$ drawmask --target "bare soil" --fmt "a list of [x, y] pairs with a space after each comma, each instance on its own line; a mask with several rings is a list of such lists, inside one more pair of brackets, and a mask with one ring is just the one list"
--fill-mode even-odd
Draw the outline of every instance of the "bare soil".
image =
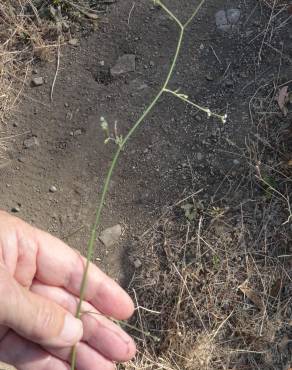
[[[253, 217], [257, 217], [258, 232], [262, 232], [264, 209], [269, 210], [272, 218], [278, 220], [277, 230], [284, 235], [288, 246], [282, 254], [291, 254], [291, 220], [282, 227], [289, 214], [285, 198], [290, 187], [289, 173], [280, 166], [291, 158], [282, 134], [289, 131], [289, 116], [283, 117], [274, 99], [279, 87], [292, 79], [291, 48], [291, 23], [286, 9], [269, 21], [270, 9], [256, 1], [228, 1], [216, 0], [205, 4], [187, 32], [177, 67], [170, 85], [189, 95], [190, 99], [214, 111], [228, 114], [228, 121], [224, 125], [216, 119], [208, 119], [206, 115], [170, 96], [164, 95], [123, 153], [113, 179], [102, 220], [102, 229], [120, 223], [123, 227], [124, 233], [120, 244], [107, 249], [97, 240], [95, 254], [96, 263], [115, 278], [125, 283], [130, 281], [134, 272], [133, 259], [144, 252], [137, 245], [141, 235], [152, 225], [168, 206], [172, 206], [193, 193], [199, 193], [191, 199], [216, 217], [228, 209], [236, 210], [232, 217], [240, 223], [243, 206], [260, 200], [264, 205], [257, 215], [253, 208], [246, 208], [251, 225]], [[0, 205], [9, 212], [15, 207], [19, 207], [18, 215], [27, 221], [51, 232], [81, 251], [85, 252], [96, 205], [111, 158], [116, 144], [104, 144], [104, 133], [100, 126], [100, 116], [106, 117], [112, 128], [117, 120], [118, 133], [124, 135], [162, 85], [174, 53], [178, 36], [177, 27], [160, 8], [147, 1], [139, 2], [124, 0], [114, 4], [95, 30], [85, 21], [81, 31], [77, 36], [81, 44], [61, 48], [60, 66], [51, 103], [50, 91], [56, 68], [55, 59], [50, 63], [36, 63], [25, 87], [22, 101], [14, 111], [3, 131], [12, 139], [0, 172]], [[240, 10], [240, 19], [227, 33], [216, 28], [215, 15], [218, 10], [235, 8]], [[110, 75], [109, 70], [123, 54], [136, 55], [136, 70], [117, 78]], [[186, 0], [165, 2], [181, 20], [186, 20], [195, 5]], [[30, 78], [42, 76], [46, 81], [41, 87], [30, 87]], [[36, 137], [39, 144], [25, 149], [24, 140]], [[277, 362], [277, 369], [288, 369], [288, 354], [282, 362]], [[179, 205], [175, 212], [178, 222], [185, 216]], [[277, 188], [282, 197], [270, 189], [271, 179], [277, 182]], [[278, 206], [270, 206], [275, 195]], [[50, 192], [50, 186], [56, 186], [57, 192]], [[191, 220], [183, 219], [184, 225]]]

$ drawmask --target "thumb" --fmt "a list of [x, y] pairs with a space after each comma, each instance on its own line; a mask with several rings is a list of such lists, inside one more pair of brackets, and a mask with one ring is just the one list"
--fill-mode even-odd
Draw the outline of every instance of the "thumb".
[[55, 303], [25, 289], [14, 280], [4, 267], [0, 267], [0, 324], [7, 326], [23, 337], [42, 345], [57, 347], [69, 347], [75, 344], [82, 338], [83, 332], [83, 328], [81, 320], [76, 319], [74, 316]]

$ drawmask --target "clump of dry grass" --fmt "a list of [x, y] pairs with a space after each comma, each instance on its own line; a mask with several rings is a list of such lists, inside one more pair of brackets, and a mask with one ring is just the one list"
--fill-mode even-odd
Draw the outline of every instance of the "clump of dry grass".
[[180, 209], [172, 207], [138, 243], [136, 257], [142, 261], [142, 267], [136, 272], [131, 284], [138, 306], [135, 325], [141, 330], [142, 334], [138, 336], [139, 352], [137, 360], [127, 365], [125, 369], [201, 369], [288, 369], [291, 364], [292, 309], [291, 305], [292, 289], [291, 279], [292, 275], [291, 244], [289, 237], [289, 226], [283, 204], [273, 197], [266, 202], [261, 197], [244, 202], [238, 206], [218, 207], [205, 206], [194, 197], [192, 203], [196, 214], [195, 221], [188, 221]]
[[25, 83], [32, 62], [37, 61], [47, 61], [60, 45], [71, 37], [71, 33], [78, 29], [78, 23], [82, 21], [84, 17], [94, 21], [99, 18], [98, 13], [103, 13], [104, 9], [101, 4], [97, 9], [90, 9], [86, 0], [74, 1], [61, 0], [40, 0], [36, 1], [28, 0], [7, 0], [0, 3], [0, 120], [3, 120], [9, 110], [14, 107], [20, 95], [22, 88]]
[[31, 0], [10, 0], [0, 3], [0, 105], [0, 117], [2, 120], [10, 109], [14, 107], [20, 94], [20, 91], [25, 81], [29, 67], [35, 58], [42, 59], [47, 59], [49, 48], [56, 38], [56, 28], [53, 23], [47, 19], [43, 20], [39, 17], [38, 12]]

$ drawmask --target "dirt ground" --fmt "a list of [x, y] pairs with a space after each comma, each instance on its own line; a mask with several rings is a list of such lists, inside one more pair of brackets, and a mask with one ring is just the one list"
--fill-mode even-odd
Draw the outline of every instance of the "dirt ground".
[[[167, 71], [176, 46], [177, 28], [164, 13], [147, 2], [137, 2], [130, 13], [134, 1], [122, 1], [112, 6], [107, 18], [102, 21], [97, 32], [90, 32], [86, 24], [80, 38], [80, 46], [63, 48], [52, 104], [49, 99], [51, 86], [55, 71], [55, 63], [34, 66], [36, 75], [44, 78], [46, 82], [43, 86], [25, 89], [25, 98], [14, 113], [6, 128], [8, 135], [21, 135], [14, 138], [15, 143], [8, 153], [10, 159], [1, 170], [1, 206], [9, 211], [21, 203], [19, 216], [57, 235], [75, 247], [84, 250], [100, 189], [114, 149], [114, 145], [103, 145], [104, 135], [100, 127], [100, 117], [104, 115], [111, 124], [118, 120], [118, 131], [124, 134], [159, 88]], [[171, 97], [163, 97], [145, 124], [135, 136], [122, 157], [114, 178], [103, 219], [103, 227], [122, 223], [131, 239], [145, 230], [163, 206], [174, 202], [190, 189], [196, 191], [203, 188], [202, 197], [212, 196], [228, 172], [237, 178], [242, 169], [238, 155], [231, 153], [228, 139], [242, 147], [246, 137], [255, 130], [249, 117], [248, 102], [254, 92], [255, 65], [258, 49], [261, 39], [249, 44], [258, 34], [261, 12], [260, 6], [252, 13], [255, 5], [254, 1], [244, 3], [216, 1], [206, 4], [187, 33], [178, 67], [171, 85], [189, 94], [192, 100], [229, 115], [228, 123], [223, 126], [220, 121], [207, 119], [206, 115], [202, 114]], [[105, 73], [124, 54], [136, 54], [136, 71], [116, 79], [106, 78], [98, 80], [97, 75]], [[235, 30], [224, 34], [216, 28], [215, 19], [216, 10], [241, 7], [241, 19]], [[97, 246], [97, 257], [101, 258], [103, 267], [114, 273], [124, 252], [124, 248], [111, 250], [107, 255], [101, 246]], [[260, 67], [263, 72], [268, 68], [270, 76], [278, 71], [279, 59], [278, 53], [269, 53]], [[181, 19], [186, 19], [193, 6], [189, 1], [180, 2], [172, 1], [173, 9]], [[33, 136], [37, 138], [39, 145], [28, 149], [24, 148], [24, 140]], [[52, 194], [48, 189], [55, 185], [58, 191]], [[125, 248], [131, 248], [128, 242]]]
[[[123, 227], [123, 236], [119, 245], [107, 249], [97, 240], [95, 256], [97, 263], [113, 277], [125, 283], [130, 279], [135, 269], [131, 258], [132, 246], [155, 221], [167, 206], [172, 205], [193, 193], [199, 192], [199, 200], [215, 207], [238, 205], [254, 199], [246, 192], [253, 182], [249, 164], [255, 158], [246, 158], [247, 147], [254, 144], [251, 151], [260, 163], [262, 152], [257, 152], [259, 139], [263, 142], [267, 122], [275, 124], [270, 129], [280, 132], [290, 127], [289, 116], [284, 118], [274, 102], [273, 88], [292, 80], [291, 39], [291, 22], [285, 22], [289, 15], [283, 11], [273, 19], [268, 29], [270, 10], [260, 2], [252, 0], [240, 1], [215, 0], [205, 3], [196, 20], [190, 25], [184, 41], [178, 65], [170, 85], [174, 89], [180, 88], [192, 100], [218, 113], [229, 114], [226, 125], [170, 96], [163, 96], [143, 126], [135, 135], [122, 155], [111, 185], [102, 220], [102, 229], [120, 223]], [[111, 143], [104, 145], [104, 134], [100, 126], [100, 116], [106, 117], [112, 128], [116, 120], [118, 132], [124, 135], [162, 85], [175, 50], [178, 34], [177, 26], [158, 8], [148, 1], [123, 0], [115, 3], [94, 32], [86, 22], [78, 35], [79, 45], [62, 47], [60, 65], [54, 90], [53, 102], [50, 101], [50, 91], [56, 68], [55, 58], [51, 63], [36, 63], [24, 91], [24, 96], [3, 129], [3, 136], [12, 136], [0, 173], [0, 203], [2, 208], [10, 212], [16, 207], [18, 216], [54, 234], [84, 253], [97, 201], [115, 146]], [[136, 70], [115, 78], [108, 72], [124, 54], [136, 55]], [[215, 17], [218, 10], [239, 9], [240, 16], [228, 30], [222, 32], [216, 24]], [[172, 0], [165, 2], [181, 20], [187, 19], [194, 5], [188, 0]], [[45, 83], [38, 87], [30, 87], [30, 78], [44, 77]], [[37, 139], [37, 145], [26, 148], [25, 140], [33, 137]], [[254, 187], [253, 192], [255, 198], [262, 193], [261, 187]], [[57, 187], [55, 193], [49, 190], [53, 186]]]

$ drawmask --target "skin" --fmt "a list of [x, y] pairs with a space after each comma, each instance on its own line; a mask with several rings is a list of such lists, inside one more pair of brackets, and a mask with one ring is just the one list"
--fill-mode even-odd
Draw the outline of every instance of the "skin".
[[[27, 224], [19, 219], [0, 210], [0, 360], [13, 365], [19, 370], [61, 370], [70, 369], [71, 346], [77, 343], [77, 370], [110, 370], [115, 368], [114, 362], [129, 361], [135, 354], [135, 345], [132, 339], [118, 326], [107, 318], [110, 317], [119, 320], [127, 319], [133, 314], [134, 308], [133, 302], [123, 289], [95, 266], [90, 266], [84, 302], [82, 308], [83, 313], [80, 321], [74, 318], [78, 302], [79, 292], [85, 264], [85, 258], [56, 238]], [[69, 323], [69, 332], [64, 332], [65, 322]]]

